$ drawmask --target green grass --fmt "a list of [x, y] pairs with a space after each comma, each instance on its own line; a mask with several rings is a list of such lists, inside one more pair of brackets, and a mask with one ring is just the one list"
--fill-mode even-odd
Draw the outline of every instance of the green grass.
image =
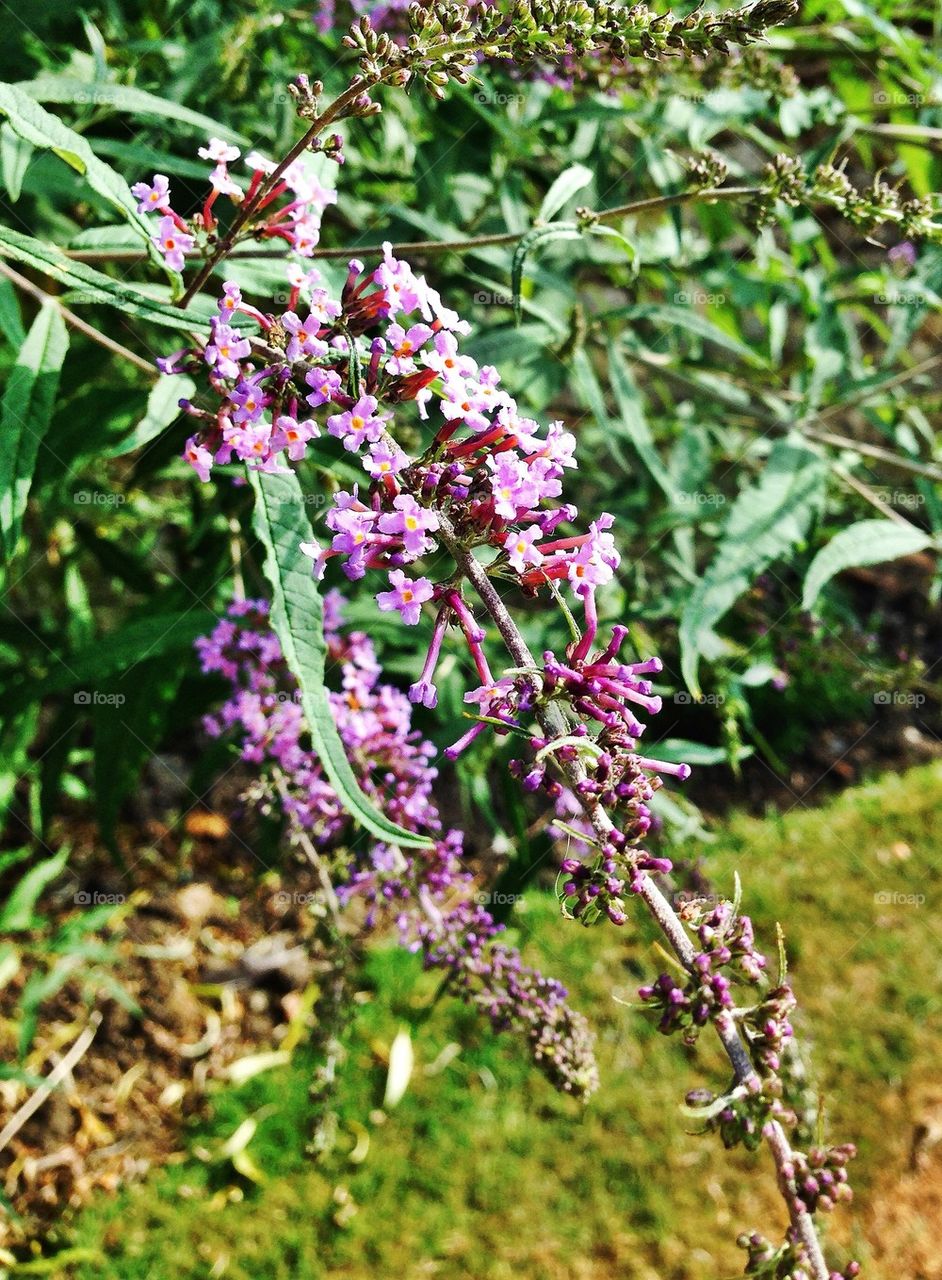
[[[308, 1087], [312, 1063], [299, 1054], [292, 1066], [215, 1098], [213, 1120], [193, 1140], [211, 1151], [249, 1114], [262, 1113], [249, 1152], [267, 1177], [260, 1188], [242, 1180], [226, 1162], [209, 1164], [192, 1156], [111, 1199], [101, 1197], [74, 1220], [71, 1244], [101, 1256], [70, 1271], [82, 1280], [187, 1280], [218, 1275], [234, 1280], [315, 1280], [319, 1277], [571, 1280], [714, 1280], [743, 1271], [734, 1236], [746, 1227], [777, 1231], [782, 1219], [766, 1157], [724, 1153], [716, 1138], [691, 1136], [679, 1106], [686, 1088], [722, 1081], [722, 1065], [707, 1037], [696, 1054], [660, 1037], [635, 1010], [621, 1006], [657, 962], [646, 930], [583, 929], [559, 920], [551, 900], [535, 892], [527, 898], [519, 932], [529, 958], [563, 979], [598, 1030], [603, 1087], [587, 1108], [553, 1094], [511, 1038], [493, 1038], [468, 1012], [447, 1002], [429, 1009], [435, 987], [407, 954], [385, 949], [371, 959], [336, 1096], [338, 1145], [318, 1162], [304, 1153], [310, 1134]], [[739, 869], [747, 908], [770, 948], [777, 920], [785, 925], [806, 1036], [833, 1137], [859, 1141], [855, 1206], [834, 1216], [835, 1240], [867, 1260], [871, 1217], [906, 1165], [915, 1099], [937, 1074], [942, 1000], [940, 933], [942, 766], [931, 766], [849, 791], [828, 806], [760, 820], [734, 816], [705, 855], [708, 873], [724, 891]], [[385, 1119], [378, 1114], [385, 1078], [382, 1055], [400, 1026], [413, 1027], [417, 1067], [405, 1100]], [[867, 1270], [877, 1280], [905, 1275], [897, 1257]], [[922, 903], [879, 902], [877, 894], [922, 895]], [[370, 1136], [365, 1160], [348, 1159], [365, 1132]], [[442, 1068], [442, 1051], [454, 1042], [461, 1051]]]

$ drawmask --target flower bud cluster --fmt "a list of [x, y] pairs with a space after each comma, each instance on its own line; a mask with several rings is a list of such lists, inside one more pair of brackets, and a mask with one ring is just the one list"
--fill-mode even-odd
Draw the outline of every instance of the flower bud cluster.
[[752, 923], [749, 917], [736, 913], [731, 903], [721, 902], [694, 928], [702, 949], [695, 954], [691, 969], [682, 983], [666, 972], [639, 990], [640, 998], [660, 1013], [659, 1028], [665, 1035], [681, 1030], [685, 1043], [694, 1043], [702, 1026], [734, 1009], [733, 981], [757, 985], [768, 961], [756, 948]]
[[469, 897], [472, 879], [463, 855], [460, 832], [444, 831], [430, 791], [437, 772], [431, 763], [433, 747], [411, 728], [411, 704], [399, 690], [383, 682], [372, 644], [363, 633], [341, 631], [341, 599], [335, 592], [325, 598], [325, 633], [330, 659], [340, 674], [340, 690], [329, 694], [333, 718], [360, 785], [398, 824], [434, 836], [431, 847], [407, 850], [380, 842], [349, 841], [349, 819], [309, 743], [297, 687], [268, 622], [265, 601], [235, 602], [210, 635], [196, 642], [204, 672], [222, 675], [232, 686], [231, 696], [205, 723], [210, 735], [237, 734], [242, 758], [253, 766], [256, 778], [244, 798], [265, 813], [279, 805], [295, 838], [303, 833], [318, 850], [333, 857], [341, 903], [365, 902], [367, 929], [393, 922], [404, 945], [422, 952], [426, 967], [443, 971], [455, 993], [486, 1016], [496, 1031], [512, 1031], [525, 1038], [537, 1067], [560, 1089], [584, 1099], [598, 1086], [592, 1035], [584, 1018], [568, 1005], [563, 987], [524, 964], [516, 950], [495, 940], [503, 927]]
[[[748, 1253], [745, 1275], [756, 1280], [815, 1280], [804, 1249], [800, 1244], [789, 1240], [777, 1248], [758, 1232], [742, 1234], [737, 1241], [738, 1245]], [[855, 1280], [861, 1273], [860, 1265], [852, 1261], [840, 1271], [829, 1272], [829, 1280]]]

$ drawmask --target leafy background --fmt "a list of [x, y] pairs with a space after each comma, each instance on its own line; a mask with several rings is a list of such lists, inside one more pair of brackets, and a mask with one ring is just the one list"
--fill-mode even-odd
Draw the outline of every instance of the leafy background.
[[[940, 476], [938, 339], [942, 249], [920, 245], [911, 266], [831, 212], [781, 208], [776, 226], [757, 229], [743, 201], [639, 213], [617, 224], [618, 235], [544, 235], [513, 245], [413, 255], [451, 303], [474, 321], [473, 355], [496, 363], [520, 404], [540, 417], [562, 416], [580, 439], [576, 501], [615, 514], [624, 566], [604, 608], [668, 664], [659, 753], [696, 764], [693, 784], [664, 803], [665, 841], [695, 867], [717, 816], [732, 803], [800, 811], [842, 783], [938, 754]], [[66, 866], [77, 884], [110, 875], [125, 891], [194, 874], [194, 857], [239, 856], [200, 842], [198, 819], [225, 809], [228, 755], [203, 741], [198, 722], [220, 691], [196, 671], [191, 645], [217, 618], [238, 579], [266, 594], [264, 540], [252, 523], [252, 491], [231, 475], [201, 487], [177, 457], [186, 432], [175, 403], [190, 387], [152, 374], [152, 362], [209, 313], [198, 299], [189, 318], [170, 308], [175, 281], [150, 260], [127, 185], [158, 170], [169, 175], [185, 212], [201, 200], [206, 168], [195, 156], [209, 132], [278, 156], [298, 134], [286, 81], [305, 69], [339, 90], [347, 74], [336, 34], [319, 37], [309, 11], [274, 3], [110, 3], [76, 8], [52, 1], [33, 11], [0, 10], [0, 179], [0, 322], [4, 389], [0, 411], [0, 698], [0, 805], [6, 825], [3, 864], [13, 895], [3, 923], [38, 975], [26, 1008], [6, 1012], [24, 1051], [44, 1003], [73, 970], [48, 956], [80, 957], [89, 967], [88, 1002], [114, 974], [95, 932], [107, 922], [87, 911], [65, 937], [33, 941], [33, 908]], [[325, 247], [528, 233], [536, 221], [571, 225], [577, 205], [599, 210], [682, 189], [686, 159], [709, 147], [729, 164], [730, 182], [746, 186], [781, 151], [812, 164], [838, 157], [858, 184], [877, 172], [919, 196], [939, 191], [942, 108], [938, 16], [931, 6], [812, 1], [760, 54], [728, 64], [637, 66], [606, 93], [587, 83], [573, 92], [485, 66], [475, 84], [436, 104], [418, 94], [387, 94], [382, 115], [349, 129], [338, 203], [325, 220]], [[510, 894], [531, 881], [547, 845], [542, 828], [509, 787], [499, 746], [460, 764], [446, 804], [475, 833], [474, 852]], [[379, 616], [366, 596], [350, 601], [350, 621], [369, 628], [394, 679], [414, 672], [419, 639]], [[452, 659], [437, 712], [423, 727], [440, 746], [452, 739], [468, 672]], [[243, 258], [225, 269], [251, 295], [276, 300], [283, 278], [277, 265]], [[344, 480], [343, 458], [326, 443], [301, 468], [305, 491], [322, 495]], [[554, 643], [559, 622], [531, 609], [521, 618], [532, 646]], [[277, 866], [278, 831], [263, 823], [247, 838]], [[94, 342], [63, 308], [138, 357], [135, 362]], [[158, 819], [169, 836], [142, 860]], [[552, 944], [582, 954], [582, 936]], [[834, 879], [853, 874], [834, 857]]]

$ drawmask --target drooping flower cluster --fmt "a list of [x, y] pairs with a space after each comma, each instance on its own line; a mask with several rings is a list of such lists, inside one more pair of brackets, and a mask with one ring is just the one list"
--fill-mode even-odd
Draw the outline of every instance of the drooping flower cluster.
[[[244, 347], [212, 342], [173, 357], [172, 369], [209, 367], [217, 410], [188, 409], [202, 422], [186, 453], [203, 477], [235, 456], [264, 471], [282, 468], [324, 434], [363, 464], [364, 480], [335, 495], [325, 520], [330, 539], [304, 546], [318, 578], [335, 562], [351, 581], [384, 574], [376, 605], [414, 626], [426, 605], [435, 618], [429, 653], [407, 696], [392, 689], [384, 697], [395, 712], [356, 764], [356, 733], [343, 728], [348, 713], [335, 703], [338, 726], [367, 792], [402, 825], [435, 833], [434, 853], [410, 853], [380, 843], [350, 858], [343, 870], [342, 897], [366, 899], [373, 921], [387, 904], [403, 938], [499, 1028], [512, 1026], [525, 1033], [538, 1063], [558, 1085], [581, 1095], [595, 1084], [585, 1024], [565, 1006], [559, 987], [522, 966], [518, 956], [494, 940], [494, 920], [469, 899], [459, 836], [441, 833], [437, 810], [416, 776], [434, 777], [430, 759], [411, 736], [410, 703], [436, 706], [435, 671], [450, 627], [467, 647], [480, 683], [464, 695], [474, 723], [444, 754], [452, 760], [485, 731], [526, 739], [532, 755], [511, 765], [527, 790], [546, 794], [556, 805], [558, 823], [578, 805], [585, 819], [575, 833], [588, 854], [563, 861], [560, 894], [569, 914], [584, 920], [626, 921], [624, 894], [641, 893], [651, 906], [652, 872], [668, 872], [672, 864], [639, 847], [654, 821], [649, 804], [664, 775], [685, 778], [689, 768], [640, 754], [641, 714], [657, 714], [661, 703], [649, 678], [660, 672], [658, 659], [622, 660], [627, 628], [615, 627], [608, 643], [600, 642], [596, 594], [616, 573], [620, 561], [606, 513], [580, 529], [578, 511], [563, 500], [563, 477], [575, 464], [573, 438], [560, 421], [545, 429], [523, 415], [492, 367], [479, 365], [460, 348], [467, 325], [388, 246], [375, 272], [352, 260], [339, 300], [312, 294], [308, 311], [266, 315], [246, 306], [233, 283], [226, 284], [220, 304], [254, 316], [264, 333]], [[748, 1050], [753, 1064], [722, 1097], [691, 1097], [707, 1127], [718, 1130], [725, 1144], [757, 1145], [770, 1126], [797, 1129], [777, 1068], [790, 1028], [791, 992], [784, 984], [743, 1011], [734, 1007], [732, 981], [758, 986], [766, 963], [755, 947], [751, 923], [730, 904], [720, 904], [693, 926], [700, 944], [682, 982], [663, 974], [640, 995], [660, 1012], [662, 1031], [681, 1030], [690, 1041], [709, 1021]], [[289, 814], [313, 812], [324, 827], [343, 818], [326, 804], [318, 762], [304, 750], [302, 718], [250, 700], [229, 713], [230, 724], [250, 720], [249, 748], [264, 767], [270, 748], [283, 783], [288, 761], [300, 781], [287, 784]], [[562, 655], [531, 656], [492, 585], [507, 582], [529, 597], [568, 588], [581, 616], [568, 615], [574, 637]], [[359, 636], [351, 681], [353, 720], [382, 697], [372, 646]], [[494, 677], [485, 648], [485, 633], [464, 594], [466, 582], [474, 586], [516, 662]], [[407, 453], [400, 441], [423, 432], [424, 446]], [[804, 1206], [795, 1173], [787, 1188]], [[403, 803], [415, 791], [419, 812]], [[827, 1191], [812, 1206], [828, 1208]]]
[[470, 895], [472, 877], [464, 862], [460, 832], [445, 831], [430, 791], [437, 772], [432, 764], [433, 748], [411, 726], [411, 704], [399, 690], [383, 682], [372, 644], [362, 632], [341, 632], [341, 599], [335, 592], [325, 599], [325, 632], [331, 660], [340, 668], [340, 688], [329, 695], [335, 724], [361, 786], [399, 825], [434, 837], [431, 847], [406, 850], [379, 842], [343, 844], [350, 822], [309, 744], [296, 685], [284, 662], [279, 642], [269, 627], [264, 601], [235, 602], [210, 635], [196, 642], [204, 672], [220, 674], [232, 684], [232, 694], [205, 725], [212, 736], [235, 732], [243, 759], [257, 767], [256, 780], [245, 796], [264, 811], [278, 804], [294, 831], [303, 831], [322, 852], [347, 855], [336, 869], [340, 901], [367, 903], [367, 928], [393, 918], [404, 944], [422, 951], [426, 967], [444, 971], [454, 992], [484, 1013], [496, 1031], [515, 1030], [525, 1036], [537, 1065], [557, 1088], [585, 1098], [598, 1084], [591, 1036], [584, 1018], [567, 1004], [564, 987], [523, 964], [518, 952], [496, 940], [502, 928]]
[[[205, 478], [213, 464], [240, 458], [269, 471], [303, 455], [308, 442], [325, 432], [364, 465], [364, 484], [336, 493], [325, 520], [331, 541], [304, 545], [320, 578], [334, 559], [352, 581], [383, 571], [387, 586], [376, 593], [377, 606], [414, 626], [426, 604], [437, 610], [432, 643], [409, 697], [427, 707], [436, 706], [435, 670], [449, 626], [462, 635], [481, 683], [464, 695], [475, 722], [445, 753], [452, 760], [486, 730], [527, 733], [537, 699], [564, 707], [582, 744], [559, 745], [533, 738], [536, 764], [513, 763], [528, 790], [540, 788], [564, 804], [562, 787], [547, 769], [585, 746], [591, 759], [576, 799], [585, 806], [605, 805], [620, 821], [588, 883], [574, 868], [574, 913], [587, 920], [601, 908], [617, 923], [625, 919], [619, 894], [646, 870], [668, 870], [670, 864], [637, 851], [627, 860], [623, 851], [643, 837], [653, 822], [648, 803], [663, 774], [685, 777], [689, 769], [641, 755], [637, 743], [645, 729], [637, 713], [657, 714], [661, 704], [647, 676], [661, 671], [657, 658], [631, 663], [618, 658], [628, 630], [616, 626], [609, 645], [595, 652], [598, 627], [596, 592], [613, 578], [620, 562], [606, 513], [579, 533], [576, 507], [562, 501], [564, 473], [575, 467], [575, 439], [559, 421], [545, 429], [522, 413], [492, 366], [481, 366], [461, 349], [459, 338], [469, 328], [388, 245], [379, 268], [367, 274], [360, 262], [351, 262], [339, 303], [318, 292], [304, 321], [294, 311], [266, 318], [245, 306], [234, 284], [226, 284], [219, 311], [236, 306], [258, 316], [265, 330], [260, 370], [254, 364], [256, 352], [228, 344], [221, 357], [218, 341], [188, 356], [211, 366], [211, 382], [221, 398], [216, 414], [193, 410], [208, 423], [187, 445], [186, 456]], [[513, 582], [529, 597], [567, 585], [584, 615], [584, 630], [561, 659], [547, 651], [541, 668], [495, 679], [483, 647], [484, 633], [452, 578], [437, 581], [410, 566], [456, 548], [491, 556], [490, 575]], [[426, 425], [426, 447], [415, 457], [407, 455], [394, 437], [406, 407]]]
[[[218, 226], [213, 207], [220, 196], [226, 196], [236, 205], [254, 197], [265, 178], [274, 172], [276, 165], [256, 151], [247, 155], [244, 162], [252, 175], [245, 186], [230, 173], [229, 166], [242, 157], [239, 148], [213, 137], [206, 146], [198, 149], [199, 157], [213, 164], [208, 178], [209, 190], [199, 210], [187, 220], [172, 208], [169, 180], [164, 174], [155, 174], [151, 182], [137, 182], [131, 189], [141, 214], [154, 214], [159, 220], [152, 240], [169, 268], [182, 272], [187, 256], [210, 247]], [[260, 203], [258, 211], [270, 210], [253, 225], [249, 234], [259, 240], [282, 239], [301, 258], [309, 257], [319, 241], [321, 217], [326, 206], [336, 200], [336, 191], [320, 182], [309, 163], [299, 160], [287, 168], [281, 178]], [[342, 162], [342, 152], [336, 146], [327, 154]], [[295, 268], [299, 285], [303, 283], [304, 272]]]

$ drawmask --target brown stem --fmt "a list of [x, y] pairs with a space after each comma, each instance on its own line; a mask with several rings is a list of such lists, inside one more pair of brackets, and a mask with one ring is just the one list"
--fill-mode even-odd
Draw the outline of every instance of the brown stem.
[[[535, 659], [484, 567], [456, 539], [454, 530], [447, 518], [439, 513], [441, 537], [462, 573], [472, 584], [494, 622], [516, 666], [525, 669], [536, 670]], [[685, 970], [693, 974], [695, 950], [685, 927], [668, 900], [649, 876], [643, 876], [640, 895]], [[786, 1197], [793, 1231], [804, 1247], [814, 1280], [829, 1280], [829, 1272], [811, 1215], [793, 1204], [790, 1197]], [[751, 1083], [755, 1077], [755, 1070], [735, 1025], [720, 1019], [714, 1025], [739, 1085]], [[775, 1163], [780, 1187], [785, 1194], [789, 1183], [788, 1168], [793, 1155], [787, 1136], [778, 1121], [770, 1121], [763, 1131]], [[538, 702], [536, 716], [544, 733], [551, 739], [563, 736], [569, 729], [565, 715], [558, 705]], [[613, 823], [600, 804], [585, 806], [585, 811], [599, 839], [604, 842], [613, 829]], [[559, 762], [576, 794], [585, 774], [583, 764], [577, 759]]]
[[4, 262], [0, 260], [0, 274], [8, 279], [17, 287], [34, 298], [42, 304], [51, 303], [57, 307], [64, 321], [106, 349], [128, 361], [152, 377], [157, 377], [157, 371], [155, 366], [106, 335], [74, 313], [54, 296], [45, 292], [26, 278], [11, 268]]

